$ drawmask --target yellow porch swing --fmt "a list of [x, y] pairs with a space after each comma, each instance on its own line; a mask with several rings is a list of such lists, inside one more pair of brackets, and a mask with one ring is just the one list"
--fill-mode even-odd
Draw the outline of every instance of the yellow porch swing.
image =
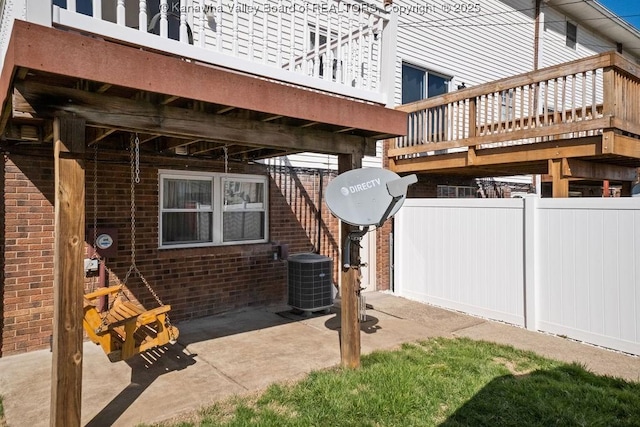
[[[100, 288], [84, 295], [84, 306], [83, 327], [91, 341], [99, 345], [112, 362], [128, 359], [138, 354], [176, 341], [179, 333], [178, 329], [171, 325], [169, 314], [171, 307], [163, 303], [136, 265], [136, 256], [135, 185], [140, 182], [139, 171], [139, 139], [136, 133], [135, 140], [132, 135], [130, 143], [130, 164], [131, 172], [130, 189], [130, 201], [131, 213], [130, 217], [131, 237], [131, 264], [122, 283], [118, 285]], [[130, 300], [124, 291], [128, 280], [133, 274], [138, 276], [159, 305], [156, 309], [146, 310]], [[97, 142], [94, 148], [94, 222], [93, 257], [97, 256], [96, 244], [97, 216]], [[97, 302], [103, 297], [107, 297], [110, 302], [107, 311], [99, 311]]]

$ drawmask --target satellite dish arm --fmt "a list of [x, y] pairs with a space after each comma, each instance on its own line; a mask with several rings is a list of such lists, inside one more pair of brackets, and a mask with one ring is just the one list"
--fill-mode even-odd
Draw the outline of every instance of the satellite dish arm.
[[393, 197], [391, 202], [382, 217], [377, 225], [377, 227], [381, 227], [388, 218], [393, 209], [397, 203], [397, 202], [401, 200], [403, 196], [396, 196], [394, 197]]
[[388, 218], [392, 211], [396, 205], [406, 194], [408, 186], [412, 184], [417, 182], [417, 176], [413, 174], [391, 181], [386, 184], [388, 193], [392, 198], [391, 202], [380, 220], [376, 226], [381, 227]]
[[353, 265], [351, 258], [351, 248], [352, 242], [359, 242], [362, 238], [368, 231], [369, 227], [367, 226], [359, 230], [350, 232], [345, 240], [343, 251], [343, 268], [349, 268]]

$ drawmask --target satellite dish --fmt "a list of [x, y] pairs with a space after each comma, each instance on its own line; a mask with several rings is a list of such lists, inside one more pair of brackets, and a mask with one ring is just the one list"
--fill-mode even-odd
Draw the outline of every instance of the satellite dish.
[[417, 182], [416, 174], [402, 178], [392, 171], [379, 168], [362, 168], [352, 170], [339, 175], [327, 186], [326, 203], [331, 212], [341, 220], [355, 226], [361, 226], [380, 225], [399, 210], [405, 199], [408, 185]]
[[633, 188], [632, 186], [631, 195], [633, 197], [640, 197], [640, 183], [638, 184], [636, 184]]

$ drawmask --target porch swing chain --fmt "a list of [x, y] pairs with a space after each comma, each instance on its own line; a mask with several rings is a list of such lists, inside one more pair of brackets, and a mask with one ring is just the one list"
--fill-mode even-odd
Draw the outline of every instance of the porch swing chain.
[[228, 147], [226, 144], [224, 147], [223, 145], [224, 157], [224, 166], [225, 176], [228, 172]]
[[[100, 257], [97, 251], [97, 217], [98, 213], [97, 202], [97, 186], [98, 182], [97, 177], [98, 145], [96, 141], [94, 144], [93, 161], [94, 164], [93, 169], [93, 216], [93, 241], [91, 259], [100, 261]], [[91, 282], [91, 290], [95, 291], [99, 280], [97, 276], [93, 275]], [[105, 320], [106, 314], [103, 314], [103, 321]]]
[[[131, 249], [131, 264], [122, 283], [126, 284], [132, 273], [135, 272], [159, 305], [164, 307], [164, 304], [138, 268], [136, 264], [136, 219], [135, 214], [136, 210], [135, 193], [135, 185], [140, 183], [140, 169], [139, 150], [140, 142], [137, 132], [134, 139], [133, 134], [130, 141], [130, 168], [131, 172], [130, 189], [130, 205]], [[171, 323], [168, 312], [166, 313], [166, 325], [172, 335]]]
[[93, 176], [93, 251], [92, 258], [97, 259], [99, 258], [97, 251], [97, 221], [98, 209], [97, 205], [98, 197], [97, 193], [98, 177], [97, 169], [98, 157], [98, 144], [96, 141], [94, 144], [93, 163], [94, 161]]

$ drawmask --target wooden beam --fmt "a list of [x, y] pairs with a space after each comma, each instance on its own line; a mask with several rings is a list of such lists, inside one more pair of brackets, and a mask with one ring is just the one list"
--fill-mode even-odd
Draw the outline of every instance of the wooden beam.
[[552, 179], [552, 194], [553, 198], [564, 198], [568, 197], [569, 193], [569, 180], [562, 177], [562, 159], [553, 159], [548, 161], [549, 174], [551, 175]]
[[614, 116], [612, 119], [612, 128], [619, 132], [624, 132], [630, 134], [640, 135], [640, 123], [634, 122], [627, 120], [623, 120]]
[[602, 154], [602, 140], [600, 136], [595, 136], [569, 140], [562, 140], [544, 143], [520, 145], [482, 150], [477, 150], [475, 164], [478, 165], [490, 165], [544, 160], [573, 157], [588, 157]]
[[[341, 360], [342, 366], [350, 368], [358, 368], [360, 365], [360, 353], [361, 349], [360, 334], [360, 328], [358, 312], [358, 302], [360, 291], [359, 277], [360, 273], [360, 268], [341, 265], [341, 287], [340, 291], [341, 299], [341, 333], [340, 337], [341, 353]], [[338, 172], [342, 173], [353, 169], [360, 168], [362, 164], [362, 155], [354, 155], [342, 154], [338, 156]], [[344, 222], [341, 222], [341, 248], [345, 248], [345, 243], [348, 238], [349, 232], [358, 229]], [[351, 259], [354, 263], [360, 264], [359, 245], [352, 244]]]
[[597, 163], [574, 159], [568, 159], [564, 158], [562, 161], [562, 176], [565, 178], [578, 178], [599, 180], [622, 181], [634, 181], [636, 177], [636, 168], [601, 163]]
[[6, 99], [6, 104], [5, 102], [4, 107], [0, 113], [0, 135], [5, 135], [5, 130], [9, 121], [9, 118], [11, 118], [13, 109], [13, 97], [9, 96]]
[[336, 131], [336, 133], [341, 133], [350, 132], [357, 129], [351, 127], [347, 127], [349, 128], [344, 128]]
[[618, 134], [614, 134], [614, 140], [612, 150], [613, 154], [636, 159], [640, 159], [640, 139], [638, 139]]
[[305, 124], [304, 124], [299, 127], [303, 128], [311, 127], [321, 124], [318, 122], [310, 122]]
[[117, 129], [97, 129], [94, 136], [89, 140], [87, 142], [88, 145], [92, 145], [102, 140], [117, 131]]
[[163, 105], [167, 105], [180, 98], [179, 96], [168, 96], [160, 102]]
[[251, 146], [315, 152], [333, 154], [347, 154], [364, 151], [369, 138], [358, 136], [341, 134], [313, 129], [306, 129], [279, 124], [243, 119], [173, 107], [152, 104], [145, 101], [137, 101], [62, 87], [56, 87], [30, 82], [16, 84], [16, 89], [28, 100], [30, 107], [41, 117], [52, 117], [56, 112], [63, 111], [85, 118], [88, 124], [151, 133], [158, 133], [177, 137], [221, 141]]
[[105, 92], [113, 86], [110, 84], [103, 84], [95, 91], [98, 93], [103, 93]]
[[85, 223], [85, 177], [83, 161], [77, 159], [85, 154], [85, 123], [83, 119], [64, 116], [54, 119], [55, 220], [53, 346], [50, 425], [62, 427], [81, 426], [81, 402], [83, 343], [83, 329], [82, 325], [84, 274], [83, 264]]
[[224, 107], [216, 111], [217, 114], [223, 114], [230, 111], [234, 110], [237, 107], [230, 106], [226, 106], [228, 107]]
[[532, 144], [527, 144], [489, 149], [476, 150], [472, 153], [463, 152], [410, 158], [411, 159], [396, 159], [394, 166], [391, 170], [400, 173], [427, 171], [443, 171], [470, 166], [479, 167], [490, 167], [500, 165], [512, 165], [516, 167], [518, 163], [539, 162], [557, 158], [590, 157], [602, 154], [602, 136], [594, 136], [575, 139]]
[[266, 118], [262, 119], [263, 122], [267, 122], [280, 119], [284, 117], [281, 115], [273, 115]]

